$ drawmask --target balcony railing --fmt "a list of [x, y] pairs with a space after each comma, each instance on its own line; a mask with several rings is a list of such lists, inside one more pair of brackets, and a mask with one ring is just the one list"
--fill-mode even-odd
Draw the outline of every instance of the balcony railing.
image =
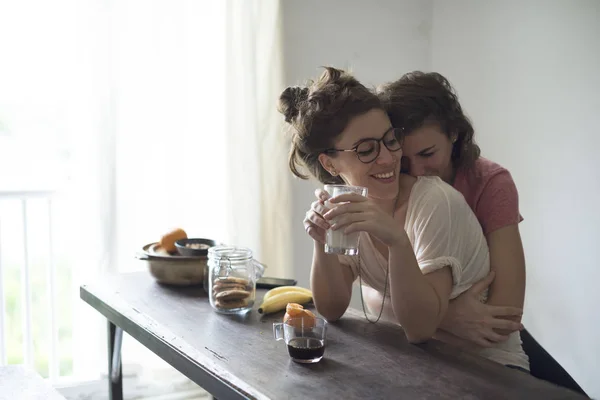
[[[0, 364], [5, 365], [10, 361], [7, 359], [8, 351], [7, 333], [8, 329], [6, 281], [6, 260], [3, 256], [8, 237], [2, 237], [2, 222], [7, 218], [5, 205], [11, 203], [11, 207], [19, 204], [20, 214], [16, 219], [20, 219], [22, 231], [22, 251], [21, 256], [20, 287], [21, 291], [19, 301], [21, 313], [22, 355], [23, 363], [34, 368], [34, 341], [32, 313], [32, 255], [30, 247], [31, 233], [28, 228], [35, 227], [36, 221], [32, 220], [29, 211], [31, 201], [43, 202], [47, 221], [47, 231], [44, 235], [46, 243], [47, 255], [42, 259], [45, 264], [47, 300], [45, 314], [47, 316], [49, 331], [44, 333], [49, 340], [47, 376], [54, 382], [59, 378], [58, 332], [57, 313], [57, 290], [55, 256], [55, 249], [53, 239], [53, 204], [54, 192], [50, 191], [0, 191]], [[16, 215], [11, 215], [13, 221]]]

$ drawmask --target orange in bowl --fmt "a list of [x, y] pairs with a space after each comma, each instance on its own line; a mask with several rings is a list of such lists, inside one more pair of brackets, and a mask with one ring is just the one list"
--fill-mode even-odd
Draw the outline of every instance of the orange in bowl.
[[[304, 309], [302, 305], [295, 303], [289, 303], [286, 307], [286, 314], [284, 315], [283, 322], [288, 324], [293, 326], [297, 329], [302, 329], [303, 326], [306, 329], [311, 329], [315, 326], [316, 320], [316, 316], [310, 310]], [[288, 322], [291, 319], [289, 323]]]

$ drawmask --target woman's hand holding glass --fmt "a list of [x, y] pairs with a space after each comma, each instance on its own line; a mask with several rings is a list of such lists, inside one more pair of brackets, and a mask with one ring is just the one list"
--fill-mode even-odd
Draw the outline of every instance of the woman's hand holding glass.
[[329, 211], [329, 207], [326, 207], [325, 203], [329, 198], [329, 194], [321, 188], [315, 190], [315, 195], [317, 200], [312, 203], [310, 208], [307, 212], [303, 221], [305, 230], [311, 238], [319, 243], [324, 244], [326, 239], [326, 232], [330, 227], [329, 222], [324, 219], [323, 215]]
[[352, 193], [348, 193], [329, 199], [329, 203], [336, 206], [322, 215], [328, 224], [335, 219], [335, 223], [332, 223], [331, 229], [336, 230], [343, 229], [345, 233], [364, 232], [371, 234], [389, 247], [402, 243], [407, 239], [405, 231], [391, 215], [383, 210], [371, 200], [366, 197]]

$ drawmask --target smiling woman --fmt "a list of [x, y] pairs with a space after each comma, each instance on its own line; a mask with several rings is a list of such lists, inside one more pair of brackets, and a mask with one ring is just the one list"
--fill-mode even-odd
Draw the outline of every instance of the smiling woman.
[[[392, 129], [390, 120], [377, 96], [346, 72], [330, 67], [320, 77], [305, 88], [287, 88], [280, 97], [280, 108], [290, 126], [293, 139], [290, 160], [292, 172], [303, 178], [298, 166], [303, 165], [322, 183], [334, 181], [368, 188], [368, 197], [352, 193], [329, 198], [327, 192], [319, 191], [304, 221], [306, 231], [314, 240], [311, 286], [316, 309], [328, 320], [336, 320], [344, 314], [350, 302], [352, 284], [357, 279], [376, 291], [382, 300], [378, 312], [381, 317], [387, 300], [393, 309], [385, 316], [402, 325], [409, 342], [422, 342], [432, 337], [445, 317], [449, 301], [464, 292], [489, 273], [489, 255], [486, 241], [478, 221], [461, 194], [437, 177], [414, 177], [399, 173], [402, 154], [401, 137]], [[323, 239], [327, 229], [342, 230], [346, 233], [360, 232], [359, 257], [325, 253]], [[516, 357], [522, 352], [519, 345], [507, 350]], [[483, 355], [500, 363], [497, 349], [496, 353]]]

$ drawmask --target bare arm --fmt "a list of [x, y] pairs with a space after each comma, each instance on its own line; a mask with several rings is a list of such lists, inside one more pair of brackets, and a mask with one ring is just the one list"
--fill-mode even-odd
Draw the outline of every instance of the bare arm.
[[340, 263], [336, 255], [325, 253], [323, 244], [316, 241], [314, 243], [313, 261], [311, 271], [311, 289], [313, 293], [313, 299], [318, 312], [329, 321], [333, 321], [339, 319], [345, 312], [350, 302], [352, 293], [352, 285], [354, 278], [350, 267]]
[[[477, 283], [469, 290], [450, 302], [448, 310], [440, 328], [456, 337], [483, 347], [490, 347], [495, 343], [507, 340], [509, 333], [522, 329], [521, 320], [525, 288], [525, 263], [523, 250], [517, 224], [495, 230], [487, 236], [488, 245], [490, 250], [490, 260], [492, 272], [489, 276]], [[480, 303], [479, 296], [490, 286], [487, 304]], [[435, 336], [441, 339], [448, 336], [443, 332], [438, 332]]]
[[[476, 284], [469, 290], [450, 302], [448, 310], [440, 328], [451, 334], [455, 340], [459, 338], [482, 347], [490, 347], [495, 343], [507, 340], [510, 333], [522, 329], [521, 320], [525, 289], [525, 260], [518, 225], [514, 224], [495, 230], [487, 236], [492, 274]], [[487, 303], [483, 305], [479, 300], [479, 295], [490, 286]], [[450, 337], [443, 332], [437, 332], [436, 337], [444, 340]]]
[[[510, 225], [491, 232], [487, 237], [488, 244], [490, 252], [490, 260], [491, 268], [495, 273], [495, 278], [490, 287], [487, 304], [499, 306], [511, 306], [523, 309], [526, 281], [525, 262], [525, 258], [518, 225]], [[521, 320], [521, 316], [502, 316], [499, 318], [509, 319], [518, 322]], [[512, 331], [503, 330], [499, 330], [499, 333], [508, 334]]]
[[337, 255], [325, 253], [324, 246], [326, 230], [330, 227], [329, 223], [323, 219], [323, 215], [328, 209], [324, 204], [330, 194], [318, 188], [315, 192], [317, 200], [311, 204], [311, 208], [306, 214], [304, 221], [305, 232], [313, 239], [314, 246], [310, 280], [311, 289], [313, 293], [313, 299], [318, 312], [329, 321], [338, 320], [345, 312], [351, 299], [352, 289], [352, 284], [354, 280], [353, 272], [349, 266], [340, 263]]
[[[523, 328], [520, 323], [525, 291], [525, 265], [524, 254], [518, 227], [518, 223], [522, 219], [519, 213], [517, 188], [508, 171], [502, 171], [491, 179], [487, 184], [476, 209], [486, 236], [490, 255], [491, 274], [455, 299], [451, 301], [441, 328], [461, 338], [484, 347], [489, 347], [498, 342], [506, 340], [509, 334]], [[479, 295], [490, 286], [486, 305], [479, 302]]]
[[[489, 347], [496, 343], [508, 339], [508, 335], [523, 328], [520, 322], [523, 311], [523, 304], [525, 296], [525, 258], [518, 225], [514, 224], [495, 230], [487, 236], [488, 245], [490, 250], [490, 263], [492, 274], [474, 285], [473, 287], [450, 302], [446, 315], [440, 327], [453, 335], [483, 347]], [[487, 303], [483, 305], [479, 300], [479, 295], [490, 285]], [[438, 336], [443, 337], [441, 331]]]
[[444, 267], [434, 272], [424, 275], [418, 265], [410, 242], [390, 247], [389, 263], [390, 267], [390, 284], [391, 306], [398, 321], [402, 326], [409, 341], [415, 343], [425, 341], [431, 338], [437, 329], [446, 311], [452, 287], [452, 278], [450, 268]]

